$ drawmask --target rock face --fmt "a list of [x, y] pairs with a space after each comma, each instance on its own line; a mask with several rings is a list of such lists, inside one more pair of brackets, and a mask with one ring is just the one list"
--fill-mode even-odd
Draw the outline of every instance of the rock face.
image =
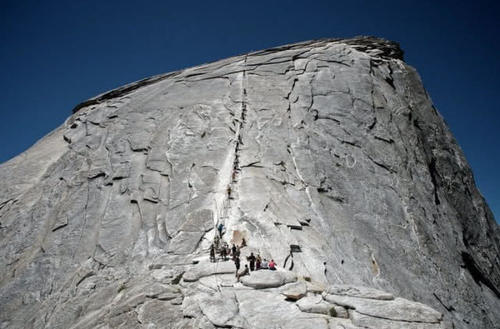
[[[0, 165], [0, 328], [217, 328], [500, 328], [500, 234], [491, 212], [475, 186], [472, 173], [458, 145], [429, 99], [415, 70], [406, 64], [397, 44], [373, 37], [312, 41], [265, 50], [139, 81], [79, 104], [67, 122], [18, 157]], [[237, 280], [232, 261], [209, 262], [209, 250], [221, 222], [224, 226], [222, 241], [247, 245], [241, 249], [242, 268], [250, 252], [277, 261], [278, 271], [260, 270]]]

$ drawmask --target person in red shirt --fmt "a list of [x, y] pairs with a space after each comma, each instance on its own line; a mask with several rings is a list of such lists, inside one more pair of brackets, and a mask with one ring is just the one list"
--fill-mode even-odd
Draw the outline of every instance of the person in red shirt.
[[270, 259], [272, 260], [268, 263], [270, 264], [268, 265], [270, 270], [276, 270], [276, 268], [277, 264], [275, 263], [273, 259]]

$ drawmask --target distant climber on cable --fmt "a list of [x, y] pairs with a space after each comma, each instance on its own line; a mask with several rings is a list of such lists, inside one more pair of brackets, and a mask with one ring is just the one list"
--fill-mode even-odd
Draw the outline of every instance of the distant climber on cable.
[[219, 233], [219, 235], [222, 239], [222, 233], [223, 235], [222, 231], [223, 233], [224, 225], [221, 223], [220, 223], [217, 228]]

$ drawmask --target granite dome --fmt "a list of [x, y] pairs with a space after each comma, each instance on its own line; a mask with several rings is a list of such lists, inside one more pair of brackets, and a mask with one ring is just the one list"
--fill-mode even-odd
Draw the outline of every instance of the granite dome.
[[[396, 43], [371, 37], [309, 41], [260, 51], [146, 79], [103, 94], [78, 105], [66, 122], [25, 152], [0, 166], [0, 328], [453, 328], [500, 328], [500, 233], [493, 216], [474, 183], [472, 172], [461, 150], [424, 89], [416, 71], [403, 61], [403, 52]], [[243, 257], [255, 252], [278, 263], [278, 271], [255, 271], [236, 283], [232, 261], [209, 262], [209, 249], [221, 222], [225, 227], [224, 242], [240, 244], [244, 237]]]

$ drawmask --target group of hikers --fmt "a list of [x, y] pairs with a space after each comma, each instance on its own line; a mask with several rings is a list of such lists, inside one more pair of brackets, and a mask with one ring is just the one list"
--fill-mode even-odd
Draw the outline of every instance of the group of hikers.
[[243, 238], [239, 246], [237, 246], [234, 243], [230, 249], [226, 241], [221, 242], [223, 233], [224, 225], [220, 224], [217, 228], [219, 235], [214, 237], [214, 241], [210, 247], [210, 262], [217, 262], [216, 253], [218, 251], [222, 260], [227, 261], [230, 255], [236, 267], [236, 277], [238, 282], [242, 276], [249, 275], [251, 271], [261, 270], [263, 269], [276, 270], [277, 265], [273, 259], [270, 260], [264, 259], [258, 254], [254, 255], [253, 251], [249, 256], [246, 257], [248, 264], [245, 264], [245, 268], [240, 272], [241, 261], [240, 258], [240, 249], [246, 246], [246, 240]]
[[248, 256], [246, 258], [249, 264], [245, 264], [245, 268], [239, 273], [240, 265], [240, 258], [238, 252], [238, 248], [233, 243], [233, 250], [237, 250], [236, 254], [233, 257], [233, 262], [235, 263], [237, 280], [239, 281], [240, 277], [250, 274], [250, 271], [262, 270], [263, 269], [276, 270], [276, 264], [272, 258], [269, 262], [266, 258], [262, 259], [260, 255], [254, 256], [253, 252]]

